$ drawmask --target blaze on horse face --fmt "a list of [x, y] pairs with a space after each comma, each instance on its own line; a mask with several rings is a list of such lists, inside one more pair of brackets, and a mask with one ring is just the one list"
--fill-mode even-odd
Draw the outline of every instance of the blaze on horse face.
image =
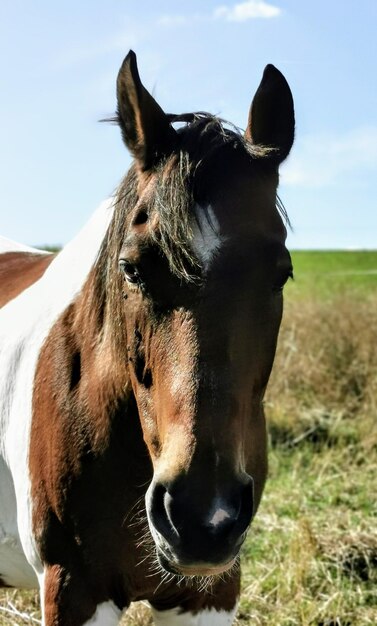
[[[193, 117], [191, 123], [176, 131], [171, 123], [172, 117], [165, 114], [140, 81], [134, 53], [129, 53], [118, 75], [118, 119], [125, 143], [135, 158], [133, 173], [136, 191], [134, 207], [124, 225], [124, 238], [119, 257], [119, 269], [123, 279], [119, 294], [123, 291], [129, 367], [132, 387], [137, 403], [145, 439], [153, 465], [154, 475], [146, 496], [148, 520], [161, 565], [168, 571], [185, 575], [211, 575], [227, 570], [234, 563], [261, 497], [267, 471], [265, 422], [262, 401], [272, 365], [282, 311], [282, 287], [292, 272], [290, 257], [285, 247], [286, 229], [276, 208], [277, 168], [291, 150], [294, 134], [294, 116], [291, 92], [282, 74], [272, 66], [267, 66], [251, 107], [245, 138], [204, 116]], [[171, 257], [185, 245], [184, 258], [178, 269], [164, 247], [164, 211], [172, 214], [184, 197], [187, 207], [186, 241], [170, 241]], [[176, 179], [182, 183], [181, 197], [173, 192], [158, 198], [158, 187], [173, 185]]]

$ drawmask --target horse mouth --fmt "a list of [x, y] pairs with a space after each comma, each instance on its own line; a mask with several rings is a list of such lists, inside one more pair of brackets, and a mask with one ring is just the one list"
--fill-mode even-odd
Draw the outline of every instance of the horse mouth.
[[192, 565], [182, 565], [170, 559], [160, 550], [158, 550], [157, 554], [160, 565], [163, 569], [172, 574], [185, 577], [205, 577], [218, 576], [231, 569], [237, 561], [237, 557], [232, 558], [229, 562], [221, 565], [213, 565], [204, 563], [200, 563]]

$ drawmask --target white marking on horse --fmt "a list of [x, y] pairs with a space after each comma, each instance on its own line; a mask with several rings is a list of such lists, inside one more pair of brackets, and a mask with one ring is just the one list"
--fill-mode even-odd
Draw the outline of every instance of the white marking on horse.
[[113, 602], [109, 601], [101, 604], [97, 606], [97, 610], [91, 619], [82, 626], [117, 626], [120, 620], [121, 612], [116, 606]]
[[222, 611], [218, 611], [214, 609], [207, 609], [196, 614], [195, 615], [189, 612], [181, 613], [179, 608], [163, 611], [152, 610], [155, 626], [232, 626], [235, 617], [237, 606], [231, 612]]
[[[1, 495], [5, 494], [0, 511], [0, 527], [2, 532], [1, 567], [6, 576], [6, 582], [11, 585], [35, 587], [36, 579], [29, 562], [37, 574], [42, 575], [42, 567], [32, 533], [31, 504], [28, 457], [31, 425], [33, 384], [40, 351], [44, 341], [55, 322], [80, 291], [95, 261], [113, 212], [113, 200], [102, 203], [83, 230], [62, 251], [52, 262], [41, 279], [2, 308], [0, 313], [0, 453]], [[12, 552], [8, 549], [10, 545], [16, 546]], [[25, 566], [21, 566], [23, 553]], [[12, 566], [11, 559], [17, 559]]]
[[213, 515], [210, 521], [209, 522], [211, 525], [215, 527], [222, 523], [222, 522], [230, 517], [230, 514], [225, 510], [221, 508], [218, 508]]
[[26, 252], [42, 254], [49, 254], [48, 252], [32, 247], [16, 242], [10, 239], [4, 237], [0, 235], [0, 254], [10, 252]]
[[211, 262], [223, 242], [223, 239], [220, 234], [220, 228], [219, 223], [213, 210], [210, 205], [204, 208], [197, 204], [194, 209], [195, 213], [192, 225], [193, 236], [192, 245], [193, 250], [204, 267], [204, 271], [208, 271]]

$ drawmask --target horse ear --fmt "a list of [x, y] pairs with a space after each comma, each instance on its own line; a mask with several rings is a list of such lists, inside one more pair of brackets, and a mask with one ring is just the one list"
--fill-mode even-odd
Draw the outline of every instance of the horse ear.
[[177, 142], [177, 133], [170, 124], [167, 116], [148, 91], [142, 85], [139, 75], [135, 53], [131, 50], [124, 60], [119, 72], [117, 80], [117, 113], [123, 139], [126, 145], [140, 164], [143, 170], [147, 170], [153, 167], [164, 157], [172, 153]]
[[245, 137], [254, 144], [272, 148], [270, 158], [278, 165], [288, 156], [294, 140], [294, 129], [295, 123], [292, 93], [286, 80], [282, 73], [269, 63], [266, 67], [260, 84], [254, 97], [250, 110], [248, 124]]

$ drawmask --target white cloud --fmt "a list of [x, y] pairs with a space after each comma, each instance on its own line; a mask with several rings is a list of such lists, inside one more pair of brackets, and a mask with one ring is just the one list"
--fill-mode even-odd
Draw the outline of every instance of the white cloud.
[[195, 22], [206, 22], [218, 20], [233, 22], [243, 22], [250, 19], [263, 18], [271, 18], [279, 16], [282, 12], [280, 8], [261, 0], [249, 0], [230, 6], [222, 5], [214, 9], [213, 14], [202, 14], [198, 13], [191, 15], [163, 15], [158, 19], [157, 23], [162, 26], [173, 27], [191, 24]]
[[267, 3], [262, 0], [248, 0], [230, 7], [224, 5], [219, 7], [214, 10], [213, 17], [219, 19], [224, 19], [227, 21], [231, 21], [242, 22], [250, 19], [263, 18], [271, 18], [279, 16], [281, 13], [281, 9], [273, 5]]
[[292, 155], [282, 169], [281, 182], [286, 185], [310, 188], [318, 188], [330, 186], [343, 182], [356, 185], [361, 184], [362, 176], [373, 171], [377, 172], [377, 127], [372, 127], [353, 129], [342, 135], [308, 135], [298, 139], [292, 151]]

